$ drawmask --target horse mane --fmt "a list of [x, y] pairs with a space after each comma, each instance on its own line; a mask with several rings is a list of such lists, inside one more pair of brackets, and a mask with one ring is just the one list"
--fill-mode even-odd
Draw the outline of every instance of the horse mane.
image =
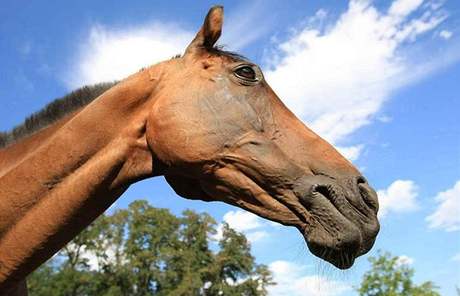
[[55, 122], [64, 117], [64, 116], [85, 106], [95, 99], [110, 88], [114, 86], [117, 82], [106, 82], [88, 86], [84, 86], [71, 92], [65, 96], [55, 99], [40, 110], [27, 117], [24, 121], [9, 131], [4, 132], [0, 132], [0, 148], [3, 148], [50, 125]]

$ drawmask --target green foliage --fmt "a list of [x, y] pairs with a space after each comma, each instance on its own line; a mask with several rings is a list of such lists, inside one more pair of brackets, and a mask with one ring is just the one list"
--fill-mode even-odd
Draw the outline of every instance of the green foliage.
[[397, 256], [395, 257], [388, 253], [379, 252], [378, 256], [374, 257], [370, 257], [369, 261], [372, 263], [372, 269], [365, 273], [361, 285], [357, 290], [361, 296], [441, 296], [436, 290], [439, 289], [431, 282], [425, 282], [420, 285], [414, 284], [412, 278], [414, 274], [414, 270], [407, 265], [400, 262]]
[[117, 211], [111, 215], [103, 215], [59, 252], [59, 254], [35, 271], [28, 279], [29, 294], [33, 296], [63, 295], [100, 295], [107, 296], [138, 295], [207, 295], [211, 296], [224, 295], [267, 295], [266, 286], [274, 284], [267, 266], [257, 264], [250, 252], [250, 246], [244, 235], [224, 224], [222, 239], [218, 242], [219, 248], [213, 251], [210, 247], [209, 236], [216, 233], [216, 222], [208, 214], [199, 214], [189, 210], [184, 212], [182, 217], [176, 217], [167, 210], [153, 208], [145, 201], [135, 201], [126, 209]]

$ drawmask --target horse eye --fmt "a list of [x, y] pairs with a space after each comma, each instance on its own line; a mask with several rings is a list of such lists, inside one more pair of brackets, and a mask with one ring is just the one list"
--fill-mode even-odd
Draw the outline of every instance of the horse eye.
[[253, 68], [249, 66], [244, 66], [235, 70], [235, 73], [238, 77], [249, 80], [256, 80], [256, 74]]

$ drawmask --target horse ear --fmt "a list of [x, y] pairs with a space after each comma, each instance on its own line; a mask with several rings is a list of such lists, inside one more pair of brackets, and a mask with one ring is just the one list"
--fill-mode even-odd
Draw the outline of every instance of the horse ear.
[[213, 6], [209, 11], [200, 30], [199, 31], [196, 36], [187, 48], [184, 54], [188, 54], [204, 48], [204, 49], [208, 49], [212, 48], [217, 41], [221, 34], [223, 21], [223, 6]]

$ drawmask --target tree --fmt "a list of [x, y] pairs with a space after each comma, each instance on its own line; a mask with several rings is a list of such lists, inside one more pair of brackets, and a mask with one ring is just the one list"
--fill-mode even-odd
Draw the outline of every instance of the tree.
[[223, 225], [223, 235], [217, 246], [210, 245], [210, 236], [216, 233], [216, 223], [212, 217], [207, 214], [201, 214], [188, 210], [183, 212], [182, 217], [177, 217], [165, 209], [157, 209], [151, 206], [145, 201], [135, 201], [126, 209], [118, 210], [111, 215], [103, 215], [66, 246], [52, 259], [35, 271], [28, 279], [29, 293], [36, 296], [55, 295], [102, 295], [107, 296], [140, 295], [245, 295], [252, 296], [267, 295], [266, 286], [274, 284], [267, 266], [257, 264], [250, 252], [250, 246], [244, 235], [235, 231], [227, 225]]
[[363, 280], [360, 287], [356, 290], [363, 296], [440, 296], [434, 283], [428, 281], [418, 285], [413, 282], [412, 278], [414, 274], [414, 269], [409, 267], [407, 263], [401, 262], [397, 256], [393, 256], [389, 253], [378, 252], [380, 253], [375, 257], [370, 257], [369, 261], [371, 262], [372, 268], [364, 274]]

